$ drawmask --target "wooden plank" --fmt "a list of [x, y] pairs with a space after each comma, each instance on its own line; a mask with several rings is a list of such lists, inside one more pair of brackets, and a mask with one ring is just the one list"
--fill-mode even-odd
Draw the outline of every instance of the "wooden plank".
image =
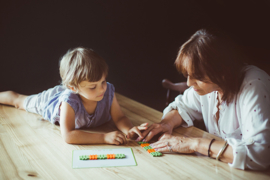
[[[12, 107], [0, 105], [0, 179], [31, 179], [35, 178], [48, 179], [91, 179], [94, 177], [96, 179], [256, 179], [269, 179], [270, 172], [252, 171], [244, 171], [231, 168], [225, 163], [219, 162], [199, 154], [180, 154], [176, 153], [170, 154], [166, 154], [162, 157], [158, 158], [154, 158], [143, 149], [135, 141], [129, 141], [128, 144], [119, 146], [113, 145], [71, 145], [64, 142], [62, 138], [59, 126], [54, 125], [47, 121], [41, 120], [42, 118], [38, 115], [19, 110]], [[72, 169], [72, 150], [115, 148], [122, 148], [125, 147], [132, 147], [138, 166], [129, 167], [107, 168]], [[161, 122], [162, 113], [116, 93], [120, 105], [123, 111], [130, 120], [136, 125], [146, 122], [151, 123]], [[194, 127], [185, 128], [179, 127], [174, 130], [173, 134], [180, 136], [193, 137], [218, 138]], [[95, 128], [82, 129], [83, 131], [104, 133], [117, 130], [113, 122], [109, 122], [99, 127]]]
[[[40, 177], [37, 172], [31, 165], [31, 164], [28, 159], [20, 150], [12, 140], [7, 133], [2, 132], [0, 135], [0, 179], [29, 179], [35, 177], [35, 179], [40, 179]], [[0, 126], [2, 130], [3, 129], [1, 124]]]
[[144, 105], [140, 103], [130, 99], [117, 93], [115, 93], [118, 101], [121, 107], [123, 107], [136, 114], [138, 114], [146, 118], [152, 122], [159, 122], [162, 116], [162, 113], [156, 110]]

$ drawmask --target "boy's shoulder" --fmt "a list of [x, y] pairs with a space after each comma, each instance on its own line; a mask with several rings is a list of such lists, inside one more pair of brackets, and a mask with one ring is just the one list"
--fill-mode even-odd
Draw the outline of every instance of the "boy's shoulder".
[[66, 88], [61, 94], [59, 98], [61, 102], [62, 101], [71, 101], [75, 102], [73, 101], [79, 102], [80, 100], [79, 96], [77, 96], [79, 95], [75, 93], [69, 89]]
[[107, 83], [107, 89], [105, 94], [109, 94], [108, 95], [110, 94], [114, 94], [115, 90], [115, 89], [114, 85], [108, 82]]

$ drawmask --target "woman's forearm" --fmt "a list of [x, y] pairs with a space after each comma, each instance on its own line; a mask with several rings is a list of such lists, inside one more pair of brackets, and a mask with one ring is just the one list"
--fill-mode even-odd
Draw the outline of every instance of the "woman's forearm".
[[162, 123], [167, 124], [173, 129], [179, 126], [183, 123], [183, 119], [182, 118], [178, 112], [177, 110], [173, 110], [169, 112], [168, 112], [164, 118], [162, 119], [161, 123], [162, 125]]
[[[207, 156], [208, 154], [208, 150], [211, 139], [199, 138], [197, 138], [197, 145], [195, 151]], [[211, 146], [210, 149], [210, 157], [215, 158], [217, 157], [217, 155], [224, 145], [225, 143], [225, 141], [214, 141]], [[220, 157], [220, 160], [224, 162], [231, 163], [233, 162], [233, 151], [232, 147], [228, 145], [224, 152], [223, 153]]]

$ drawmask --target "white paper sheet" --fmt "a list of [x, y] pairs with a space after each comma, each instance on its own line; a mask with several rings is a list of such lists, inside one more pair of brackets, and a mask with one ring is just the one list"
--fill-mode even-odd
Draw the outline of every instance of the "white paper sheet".
[[[104, 149], [84, 150], [74, 150], [73, 153], [72, 167], [75, 168], [85, 168], [104, 167], [110, 167], [129, 166], [136, 166], [137, 164], [131, 148], [118, 148], [114, 149]], [[98, 154], [96, 155], [105, 154], [125, 154], [126, 157], [122, 159], [112, 159], [92, 160], [81, 160], [80, 161], [79, 156], [84, 155], [89, 155], [92, 154], [90, 155]]]

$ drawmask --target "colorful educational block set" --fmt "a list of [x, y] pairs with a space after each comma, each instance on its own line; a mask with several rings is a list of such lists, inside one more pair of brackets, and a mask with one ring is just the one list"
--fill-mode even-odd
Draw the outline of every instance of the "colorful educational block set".
[[83, 155], [79, 156], [79, 159], [82, 160], [94, 160], [109, 159], [120, 159], [125, 158], [125, 154], [103, 154], [99, 155], [95, 154], [96, 155]]
[[[79, 159], [82, 160], [94, 160], [111, 159], [121, 159], [126, 157], [125, 154], [101, 154], [99, 155], [96, 154], [92, 155], [83, 155], [79, 156]], [[138, 142], [138, 144], [154, 157], [157, 157], [162, 156], [162, 153], [157, 151], [151, 147], [149, 143], [145, 142]]]
[[139, 142], [137, 143], [141, 145], [141, 147], [143, 147], [147, 152], [148, 150], [148, 154], [149, 152], [153, 157], [157, 157], [162, 156], [162, 153], [157, 151], [154, 151], [156, 150], [152, 148], [149, 143], [145, 142]]

